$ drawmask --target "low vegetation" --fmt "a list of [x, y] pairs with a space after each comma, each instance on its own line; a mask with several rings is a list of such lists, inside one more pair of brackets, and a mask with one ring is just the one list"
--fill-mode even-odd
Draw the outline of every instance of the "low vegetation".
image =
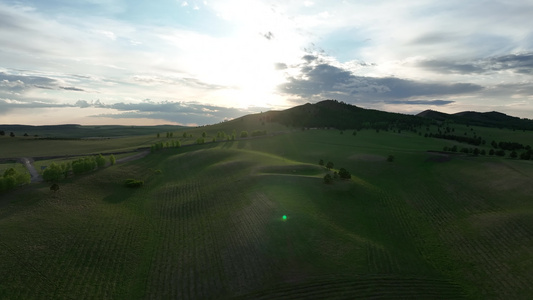
[[[0, 198], [0, 271], [4, 275], [0, 281], [0, 299], [105, 299], [228, 299], [319, 299], [372, 298], [389, 299], [528, 299], [532, 297], [533, 207], [531, 202], [533, 167], [530, 161], [518, 159], [533, 142], [530, 132], [452, 124], [425, 124], [421, 127], [399, 128], [399, 122], [366, 129], [344, 128], [357, 134], [339, 134], [339, 130], [275, 127], [269, 114], [265, 113], [217, 125], [166, 134], [162, 129], [158, 140], [155, 132], [138, 140], [148, 147], [162, 142], [164, 146], [141, 159], [73, 177], [69, 175], [74, 166], [97, 170], [100, 155], [71, 159], [70, 170], [67, 162], [51, 164], [45, 169], [56, 172], [50, 183], [38, 183], [4, 192]], [[496, 143], [481, 143], [476, 146], [453, 139], [424, 136], [428, 133], [446, 132], [447, 128], [456, 135], [477, 136]], [[264, 125], [269, 137], [239, 139], [237, 132], [252, 132]], [[195, 145], [199, 137], [217, 142]], [[178, 138], [182, 147], [165, 147]], [[2, 138], [18, 143], [19, 136], [6, 136]], [[13, 171], [4, 171], [2, 177], [14, 178]], [[27, 143], [42, 143], [29, 137]], [[504, 150], [504, 157], [494, 154]], [[118, 144], [110, 140], [110, 148]]]

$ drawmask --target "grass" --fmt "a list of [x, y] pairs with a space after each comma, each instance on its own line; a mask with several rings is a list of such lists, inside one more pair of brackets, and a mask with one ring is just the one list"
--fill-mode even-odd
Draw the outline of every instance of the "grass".
[[[115, 299], [164, 298], [194, 299], [203, 298], [281, 299], [290, 298], [418, 298], [455, 299], [459, 298], [526, 299], [533, 295], [530, 283], [533, 278], [533, 231], [530, 178], [533, 174], [532, 162], [495, 157], [452, 156], [446, 160], [437, 159], [426, 150], [439, 150], [451, 141], [426, 138], [412, 133], [361, 131], [354, 135], [333, 130], [306, 130], [264, 138], [207, 144], [160, 151], [139, 160], [68, 179], [60, 183], [60, 190], [54, 194], [46, 184], [36, 184], [4, 194], [0, 200], [0, 274], [7, 274], [0, 283], [0, 298], [111, 298]], [[321, 178], [329, 171], [317, 165], [320, 159], [334, 162], [336, 171], [343, 166], [351, 172], [353, 179], [326, 185]], [[144, 181], [144, 187], [129, 190], [123, 183], [128, 177]], [[396, 156], [393, 163], [385, 161], [389, 154]]]

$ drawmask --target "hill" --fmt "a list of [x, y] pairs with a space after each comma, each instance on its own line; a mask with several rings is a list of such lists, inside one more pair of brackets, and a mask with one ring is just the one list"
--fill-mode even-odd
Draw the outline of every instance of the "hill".
[[[139, 160], [117, 165], [63, 180], [57, 192], [50, 191], [50, 184], [36, 183], [0, 196], [0, 275], [0, 299], [298, 299], [530, 299], [532, 295], [533, 215], [530, 180], [533, 170], [530, 162], [485, 155], [476, 156], [456, 153], [426, 152], [459, 143], [447, 140], [428, 138], [409, 132], [362, 130], [355, 134], [339, 134], [338, 130], [287, 130], [282, 134], [255, 139], [240, 139], [164, 149]], [[323, 177], [345, 167], [353, 176], [348, 180], [335, 179], [334, 184], [324, 184]], [[225, 125], [249, 123], [255, 128], [266, 114], [257, 114]], [[123, 185], [128, 178], [142, 180], [145, 185], [135, 190]], [[502, 135], [513, 134], [531, 138], [527, 133], [487, 128]], [[317, 163], [321, 159], [335, 163], [331, 171]], [[215, 135], [219, 127], [206, 127], [198, 129]], [[395, 158], [393, 162], [386, 161], [391, 153]]]
[[366, 109], [335, 100], [326, 100], [313, 104], [309, 103], [282, 111], [273, 111], [267, 112], [266, 119], [271, 122], [277, 122], [287, 126], [299, 128], [302, 127], [312, 128], [314, 127], [318, 128], [331, 127], [339, 129], [360, 129], [367, 128], [384, 129], [390, 126], [394, 126], [402, 128], [409, 128], [419, 126], [430, 122], [426, 119], [416, 116], [397, 113], [393, 113], [370, 109]]

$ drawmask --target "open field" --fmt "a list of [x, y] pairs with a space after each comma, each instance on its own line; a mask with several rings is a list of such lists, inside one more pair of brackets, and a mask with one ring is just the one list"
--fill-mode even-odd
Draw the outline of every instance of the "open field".
[[[456, 142], [422, 137], [413, 133], [362, 131], [353, 136], [351, 131], [323, 130], [299, 130], [264, 138], [231, 141], [164, 150], [135, 161], [64, 180], [56, 193], [50, 191], [47, 184], [35, 184], [0, 195], [0, 298], [15, 299], [49, 298], [60, 299], [159, 299], [164, 298], [183, 299], [258, 298], [262, 299], [331, 298], [458, 299], [530, 299], [533, 295], [533, 205], [531, 201], [533, 162], [486, 156], [473, 157], [461, 154], [428, 153], [427, 150], [439, 150]], [[352, 172], [352, 180], [325, 185], [322, 178], [328, 171], [317, 164], [320, 159], [333, 162], [336, 170], [343, 167]], [[144, 180], [144, 187], [129, 190], [122, 183], [129, 178]], [[486, 135], [509, 136], [503, 132], [486, 131]], [[521, 142], [532, 145], [525, 133]], [[156, 137], [143, 137], [149, 145]], [[387, 155], [394, 155], [394, 162], [387, 162]], [[120, 148], [109, 139], [111, 149]]]

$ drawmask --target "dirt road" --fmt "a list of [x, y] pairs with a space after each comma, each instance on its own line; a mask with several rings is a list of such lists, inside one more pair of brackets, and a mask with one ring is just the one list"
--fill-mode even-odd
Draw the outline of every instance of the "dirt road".
[[43, 180], [42, 178], [35, 168], [32, 163], [32, 159], [23, 157], [24, 158], [20, 158], [21, 163], [24, 165], [29, 172], [31, 176], [31, 181], [32, 183], [36, 182], [40, 182]]

